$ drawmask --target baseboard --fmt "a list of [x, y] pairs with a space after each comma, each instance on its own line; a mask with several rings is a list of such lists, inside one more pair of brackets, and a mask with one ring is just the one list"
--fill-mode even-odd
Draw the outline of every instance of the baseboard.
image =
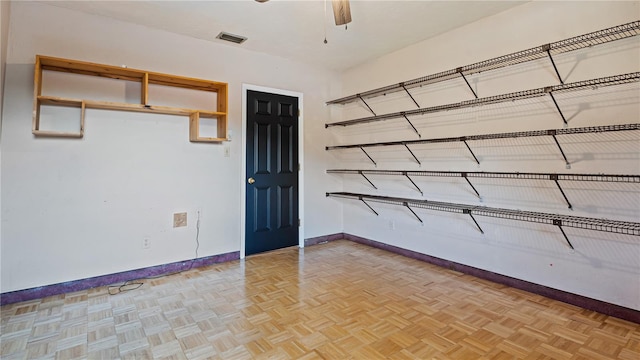
[[575, 294], [537, 284], [470, 266], [439, 258], [372, 240], [347, 233], [343, 233], [309, 239], [309, 245], [331, 241], [340, 239], [344, 239], [390, 252], [470, 275], [514, 288], [522, 290], [590, 310], [600, 313], [636, 323], [640, 323], [640, 311]]
[[[343, 239], [380, 249], [480, 278], [536, 294], [583, 308], [636, 323], [640, 323], [640, 311], [571, 293], [481, 269], [402, 248], [346, 233], [338, 233], [305, 239], [305, 247]], [[190, 261], [182, 261], [123, 272], [39, 287], [0, 294], [0, 304], [3, 305], [40, 298], [123, 282], [127, 280], [159, 276], [184, 270], [190, 267], [200, 267], [239, 259], [239, 252], [233, 252], [196, 259], [192, 265]]]
[[345, 239], [345, 234], [343, 233], [336, 233], [334, 234], [305, 239], [304, 242], [305, 246], [310, 246], [324, 243], [337, 240]]
[[189, 260], [165, 264], [122, 272], [50, 285], [4, 293], [0, 294], [0, 305], [4, 305], [24, 301], [32, 300], [60, 294], [74, 292], [96, 287], [119, 283], [134, 279], [141, 279], [151, 277], [155, 277], [190, 269], [239, 259], [240, 255], [239, 251], [199, 258], [193, 260]]

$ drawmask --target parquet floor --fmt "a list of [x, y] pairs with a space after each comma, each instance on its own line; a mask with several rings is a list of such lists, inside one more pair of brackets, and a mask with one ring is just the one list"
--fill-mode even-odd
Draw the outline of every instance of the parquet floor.
[[348, 241], [337, 241], [304, 249], [290, 248], [249, 257], [244, 261], [229, 262], [147, 281], [140, 289], [113, 296], [109, 296], [105, 287], [4, 306], [1, 310], [1, 359], [72, 358], [108, 359], [380, 359], [640, 359], [640, 325], [600, 314]]

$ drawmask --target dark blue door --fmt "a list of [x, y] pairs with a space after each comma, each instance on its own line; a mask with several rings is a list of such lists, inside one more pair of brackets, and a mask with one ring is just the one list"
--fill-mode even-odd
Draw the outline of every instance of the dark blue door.
[[254, 91], [247, 91], [247, 123], [246, 212], [245, 251], [246, 255], [292, 246], [298, 243], [298, 98]]

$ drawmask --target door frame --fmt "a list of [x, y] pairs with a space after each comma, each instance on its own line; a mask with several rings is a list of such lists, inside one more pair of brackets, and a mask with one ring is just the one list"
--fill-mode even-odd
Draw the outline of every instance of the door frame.
[[298, 231], [298, 247], [304, 248], [304, 150], [304, 124], [303, 117], [304, 113], [303, 108], [303, 93], [293, 91], [242, 83], [242, 123], [241, 146], [241, 168], [240, 181], [241, 197], [240, 201], [241, 205], [240, 230], [240, 258], [245, 259], [246, 233], [246, 169], [247, 135], [246, 131], [247, 121], [247, 92], [251, 90], [256, 91], [281, 95], [289, 96], [298, 98], [298, 104], [300, 111], [298, 118], [298, 158], [300, 166], [298, 173], [298, 216], [300, 220], [300, 225]]

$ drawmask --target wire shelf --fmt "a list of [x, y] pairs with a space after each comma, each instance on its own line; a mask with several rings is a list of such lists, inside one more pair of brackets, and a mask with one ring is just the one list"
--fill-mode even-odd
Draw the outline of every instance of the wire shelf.
[[430, 139], [422, 139], [401, 141], [383, 142], [331, 146], [327, 146], [325, 150], [331, 150], [355, 148], [377, 147], [382, 146], [403, 146], [415, 144], [441, 143], [452, 142], [462, 142], [470, 140], [477, 140], [500, 139], [526, 137], [547, 136], [575, 134], [594, 133], [622, 131], [640, 130], [640, 123], [635, 123], [631, 124], [595, 126], [575, 128], [559, 129], [539, 130], [518, 132], [500, 133], [476, 135], [457, 137], [440, 138]]
[[577, 50], [635, 36], [640, 34], [640, 20], [628, 23], [547, 44], [509, 54], [434, 74], [375, 89], [329, 101], [326, 104], [344, 104], [364, 98], [370, 98], [408, 89], [462, 77], [461, 75], [469, 75], [535, 60], [549, 56]]
[[501, 103], [510, 101], [526, 99], [545, 96], [554, 93], [561, 93], [586, 89], [610, 86], [636, 82], [640, 81], [640, 72], [630, 73], [587, 80], [564, 84], [521, 91], [481, 98], [443, 105], [391, 113], [360, 118], [325, 124], [325, 128], [337, 126], [348, 126], [400, 118], [404, 118], [408, 116], [419, 115], [485, 105]]
[[331, 197], [343, 198], [357, 200], [367, 200], [373, 202], [396, 205], [413, 208], [420, 208], [430, 210], [473, 215], [552, 225], [556, 226], [577, 228], [636, 236], [640, 236], [640, 223], [605, 219], [594, 218], [555, 214], [479, 206], [404, 198], [373, 195], [345, 192], [330, 192], [325, 195]]
[[533, 173], [511, 172], [469, 172], [447, 171], [383, 170], [374, 170], [336, 169], [330, 169], [325, 171], [330, 174], [382, 175], [403, 176], [447, 177], [484, 178], [506, 179], [535, 180], [579, 181], [590, 182], [604, 182], [627, 183], [640, 183], [640, 175], [595, 174], [573, 174], [551, 173]]

